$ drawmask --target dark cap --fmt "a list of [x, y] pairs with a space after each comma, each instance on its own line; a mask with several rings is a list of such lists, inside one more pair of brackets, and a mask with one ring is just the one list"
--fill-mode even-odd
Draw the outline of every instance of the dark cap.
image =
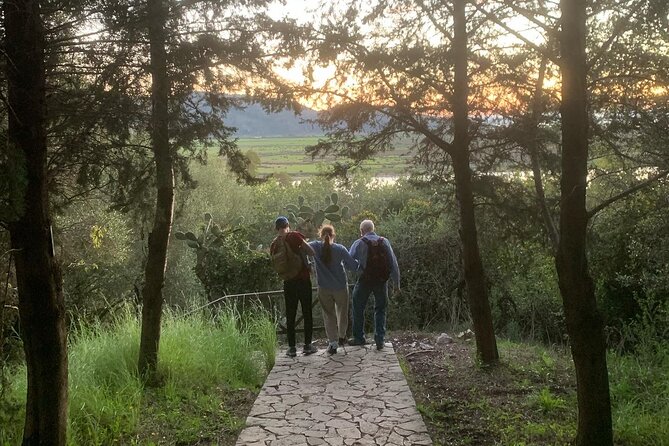
[[289, 221], [286, 217], [282, 216], [279, 216], [275, 221], [275, 227], [277, 230], [280, 229], [285, 228], [289, 226]]

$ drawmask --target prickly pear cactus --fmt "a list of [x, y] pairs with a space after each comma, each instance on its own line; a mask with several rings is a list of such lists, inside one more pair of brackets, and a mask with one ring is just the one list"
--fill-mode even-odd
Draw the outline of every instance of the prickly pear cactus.
[[239, 225], [234, 223], [231, 227], [222, 228], [214, 221], [212, 215], [209, 213], [205, 213], [204, 216], [205, 223], [201, 234], [197, 236], [192, 232], [175, 232], [174, 236], [177, 240], [181, 240], [186, 242], [188, 246], [196, 250], [207, 250], [211, 248], [218, 248], [222, 246], [226, 237], [238, 231], [240, 229], [234, 227]]
[[319, 227], [323, 225], [326, 221], [330, 223], [338, 223], [348, 218], [350, 209], [346, 206], [341, 207], [338, 202], [339, 198], [337, 193], [333, 192], [332, 194], [326, 195], [322, 203], [318, 202], [310, 206], [305, 203], [304, 197], [299, 196], [297, 204], [288, 204], [285, 208], [287, 212], [287, 217], [293, 226], [310, 237], [314, 236]]
[[205, 223], [202, 227], [201, 232], [198, 237], [192, 232], [175, 232], [175, 238], [183, 241], [196, 252], [196, 263], [194, 267], [196, 275], [201, 281], [210, 300], [223, 295], [261, 291], [265, 291], [276, 288], [279, 284], [278, 276], [272, 270], [268, 252], [260, 246], [255, 249], [250, 248], [248, 241], [243, 240], [241, 220], [223, 228], [214, 221], [211, 214], [207, 213], [204, 216]]

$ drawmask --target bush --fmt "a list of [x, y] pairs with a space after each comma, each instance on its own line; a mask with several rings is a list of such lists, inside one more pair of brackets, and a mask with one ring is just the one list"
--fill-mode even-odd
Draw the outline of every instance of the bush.
[[454, 235], [458, 233], [453, 230], [453, 222], [436, 210], [428, 200], [411, 198], [400, 212], [391, 216], [379, 223], [379, 234], [388, 237], [396, 254], [401, 274], [401, 292], [391, 298], [388, 315], [392, 328], [418, 328], [456, 326], [469, 318], [465, 297], [464, 283], [461, 271], [461, 255], [459, 242]]
[[78, 319], [102, 317], [110, 308], [127, 300], [134, 296], [134, 288], [142, 274], [140, 246], [136, 241], [129, 216], [116, 211], [109, 210], [103, 200], [91, 199], [85, 202], [74, 202], [57, 219], [55, 227], [57, 231], [56, 238], [59, 243], [59, 254], [63, 267], [63, 288], [66, 305]]
[[279, 284], [278, 276], [272, 269], [268, 251], [260, 248], [251, 249], [248, 241], [244, 240], [244, 230], [240, 227], [232, 227], [222, 228], [215, 222], [211, 214], [205, 213], [205, 222], [198, 237], [192, 232], [176, 232], [174, 237], [183, 242], [195, 251], [195, 261], [194, 270], [204, 289], [209, 300], [230, 294], [250, 293], [257, 291], [268, 291], [276, 288]]
[[542, 246], [536, 243], [516, 241], [512, 244], [502, 244], [488, 251], [487, 264], [487, 272], [491, 282], [490, 297], [494, 321], [497, 332], [515, 340], [527, 339], [547, 343], [563, 343], [565, 339], [566, 327], [553, 256]]
[[280, 288], [279, 277], [272, 268], [270, 259], [267, 251], [250, 249], [248, 244], [234, 236], [229, 236], [224, 242], [223, 246], [211, 249], [198, 254], [198, 262], [195, 268], [196, 274], [201, 281], [210, 299], [228, 294], [251, 293], [257, 291], [266, 291]]
[[[648, 306], [645, 302], [660, 302], [669, 296], [669, 211], [666, 205], [666, 198], [669, 190], [667, 185], [657, 184], [632, 198], [616, 204], [602, 211], [593, 222], [590, 255], [592, 274], [595, 281], [598, 302], [606, 321], [611, 345], [628, 342], [627, 348], [634, 347], [622, 331], [630, 322], [637, 319]], [[606, 194], [616, 193], [607, 189]]]

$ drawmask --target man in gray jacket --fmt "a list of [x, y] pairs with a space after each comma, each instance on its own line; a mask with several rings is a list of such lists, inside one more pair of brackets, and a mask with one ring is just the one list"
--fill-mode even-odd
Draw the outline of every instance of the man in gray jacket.
[[364, 334], [364, 319], [365, 309], [370, 295], [374, 293], [374, 340], [378, 350], [383, 350], [386, 325], [386, 312], [388, 293], [388, 280], [392, 280], [396, 290], [400, 290], [400, 275], [396, 257], [388, 240], [376, 234], [373, 220], [363, 220], [360, 225], [361, 238], [355, 241], [350, 249], [351, 256], [359, 262], [362, 271], [354, 287], [352, 298], [353, 313], [352, 330], [353, 338], [349, 341], [350, 345], [366, 345]]

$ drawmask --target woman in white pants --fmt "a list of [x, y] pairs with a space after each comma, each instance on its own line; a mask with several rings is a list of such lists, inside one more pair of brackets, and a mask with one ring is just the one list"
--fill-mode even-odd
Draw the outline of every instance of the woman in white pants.
[[323, 225], [319, 231], [319, 240], [308, 243], [315, 252], [314, 256], [316, 267], [319, 300], [322, 308], [325, 327], [329, 343], [327, 352], [331, 355], [336, 353], [339, 345], [343, 345], [346, 341], [346, 332], [348, 324], [349, 304], [348, 284], [345, 269], [356, 271], [359, 266], [358, 261], [352, 258], [346, 247], [335, 242], [335, 231], [333, 225]]

